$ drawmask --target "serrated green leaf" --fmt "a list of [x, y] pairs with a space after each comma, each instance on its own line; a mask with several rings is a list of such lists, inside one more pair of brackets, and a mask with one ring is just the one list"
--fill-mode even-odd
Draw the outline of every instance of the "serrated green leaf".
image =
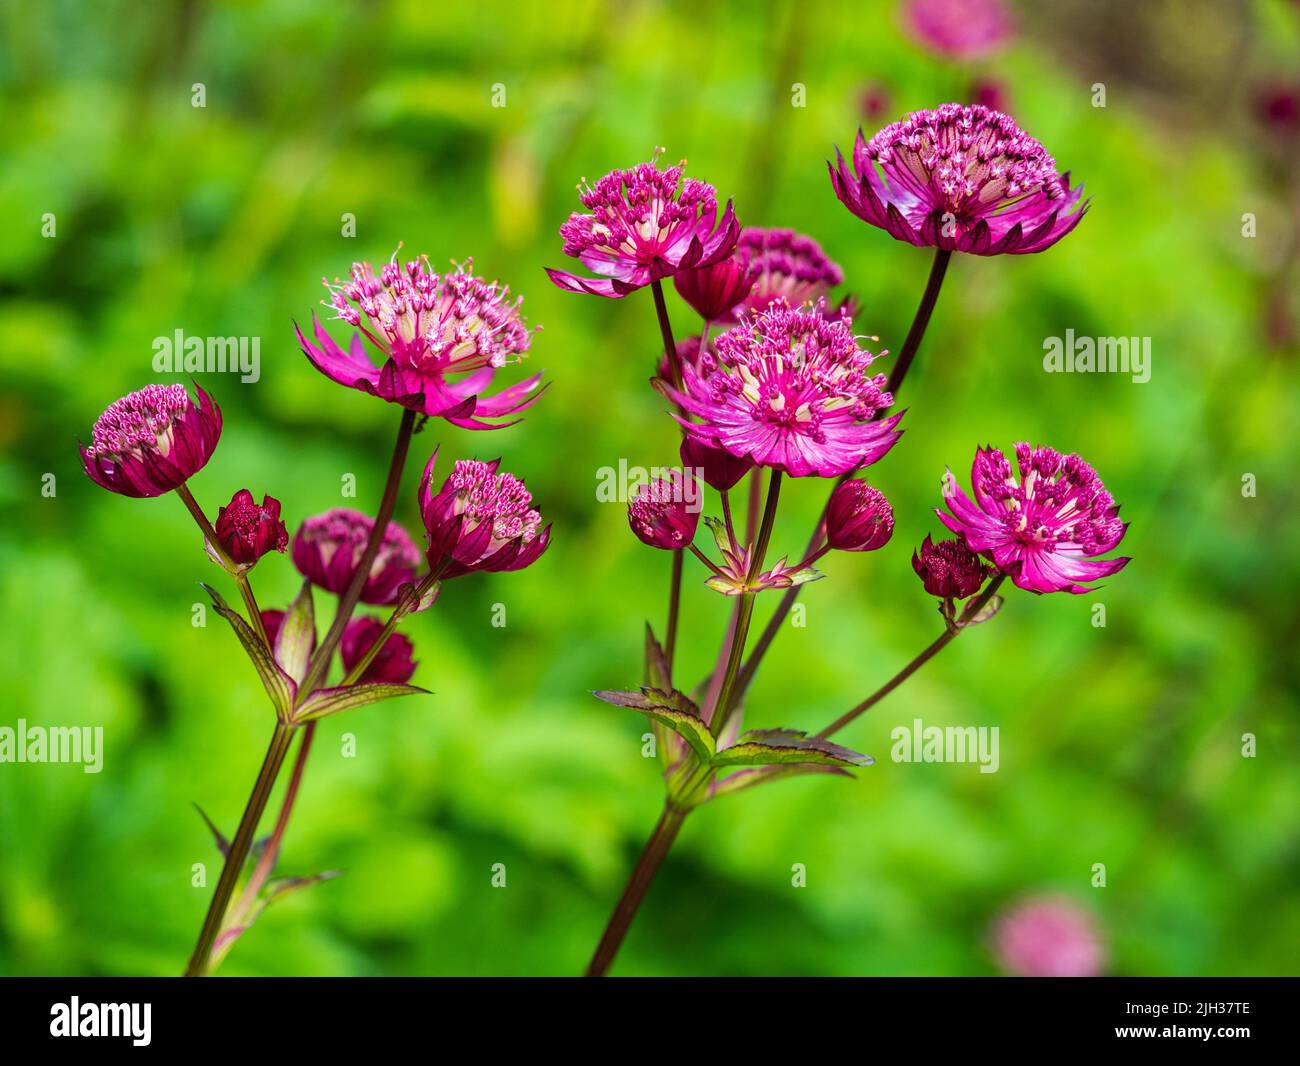
[[737, 744], [716, 753], [712, 761], [714, 766], [760, 766], [786, 764], [820, 764], [840, 766], [864, 766], [873, 764], [875, 759], [818, 737], [810, 737], [802, 731], [778, 729], [750, 731]]
[[253, 631], [243, 617], [231, 608], [213, 587], [200, 583], [213, 601], [214, 609], [230, 624], [246, 653], [253, 664], [278, 714], [285, 719], [289, 717], [296, 691], [297, 685], [276, 663], [270, 651]]
[[681, 736], [702, 761], [709, 762], [713, 757], [715, 750], [714, 738], [700, 716], [698, 708], [687, 696], [675, 690], [668, 692], [647, 685], [639, 692], [598, 691], [593, 694], [604, 702], [635, 710], [668, 727]]
[[313, 601], [310, 581], [304, 581], [300, 592], [285, 613], [275, 640], [275, 658], [278, 665], [297, 685], [301, 683], [307, 672], [309, 662], [316, 643], [316, 633]]
[[432, 694], [422, 688], [401, 684], [377, 683], [339, 687], [318, 690], [299, 707], [294, 715], [294, 722], [299, 723], [317, 719], [357, 707], [402, 695]]

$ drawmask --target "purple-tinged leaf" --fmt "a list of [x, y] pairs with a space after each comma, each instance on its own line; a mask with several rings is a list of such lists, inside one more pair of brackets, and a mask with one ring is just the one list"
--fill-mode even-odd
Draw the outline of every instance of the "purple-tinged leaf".
[[197, 803], [192, 803], [195, 809], [203, 820], [213, 837], [217, 848], [223, 857], [227, 857], [230, 849], [229, 840], [225, 837], [206, 813]]
[[737, 744], [716, 753], [713, 759], [714, 766], [759, 766], [785, 764], [825, 764], [837, 766], [866, 766], [875, 762], [871, 757], [818, 737], [810, 737], [802, 731], [776, 729], [750, 731], [743, 736]]
[[310, 659], [316, 644], [316, 633], [313, 601], [310, 581], [304, 581], [301, 590], [283, 617], [275, 641], [275, 658], [277, 663], [296, 685], [300, 684], [306, 675]]
[[405, 695], [431, 694], [428, 690], [404, 684], [376, 683], [330, 688], [316, 691], [295, 712], [293, 722], [299, 723], [317, 719], [383, 700]]
[[647, 686], [639, 692], [598, 691], [592, 694], [606, 703], [635, 710], [673, 730], [685, 741], [702, 761], [707, 763], [712, 759], [715, 749], [714, 738], [700, 716], [698, 707], [685, 695], [675, 690], [668, 692]]
[[284, 719], [288, 720], [296, 692], [296, 683], [277, 665], [270, 651], [242, 617], [228, 605], [216, 590], [209, 586], [201, 583], [213, 601], [214, 609], [230, 624], [246, 653], [253, 664], [278, 714]]

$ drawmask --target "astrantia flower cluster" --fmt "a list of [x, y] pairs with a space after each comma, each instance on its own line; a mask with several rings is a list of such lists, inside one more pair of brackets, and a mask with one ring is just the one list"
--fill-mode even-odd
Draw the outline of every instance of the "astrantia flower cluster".
[[867, 141], [859, 131], [853, 154], [854, 173], [840, 154], [829, 170], [836, 196], [858, 217], [911, 244], [979, 255], [1020, 254], [1042, 251], [1069, 233], [1083, 217], [1087, 205], [1080, 206], [1082, 187], [1069, 187], [1068, 175], [1059, 175], [1054, 160], [1037, 140], [1022, 131], [1010, 116], [984, 107], [950, 103], [933, 110], [918, 111], [882, 129]]
[[[295, 326], [298, 342], [312, 364], [332, 380], [432, 417], [441, 417], [465, 429], [493, 429], [514, 423], [489, 422], [517, 413], [533, 403], [540, 373], [490, 396], [485, 395], [497, 370], [526, 356], [533, 334], [524, 324], [517, 299], [510, 300], [507, 288], [473, 275], [469, 264], [444, 275], [433, 272], [425, 256], [401, 264], [395, 257], [376, 275], [369, 262], [354, 263], [349, 280], [326, 285], [336, 317], [360, 331], [344, 352], [318, 321], [314, 323], [315, 345]], [[377, 368], [366, 352], [362, 336], [385, 358]]]
[[207, 464], [221, 436], [222, 424], [220, 409], [201, 388], [195, 386], [198, 403], [192, 401], [184, 385], [149, 385], [112, 403], [94, 424], [90, 446], [79, 449], [86, 474], [100, 486], [122, 495], [138, 498], [155, 497], [179, 488]]
[[816, 311], [797, 311], [778, 304], [718, 337], [715, 355], [705, 352], [698, 367], [685, 366], [685, 393], [669, 389], [667, 394], [695, 421], [679, 418], [688, 436], [742, 459], [798, 477], [812, 476], [831, 477], [874, 463], [885, 455], [901, 435], [895, 428], [902, 414], [876, 417], [894, 401], [885, 389], [885, 376], [868, 373], [876, 356], [859, 347], [847, 320], [829, 321]]
[[[322, 514], [308, 518], [297, 531], [292, 544], [292, 559], [299, 572], [316, 586], [336, 594], [342, 594], [351, 583], [374, 528], [374, 520], [362, 512], [347, 508], [334, 508]], [[390, 522], [361, 591], [361, 602], [381, 605], [395, 603], [401, 586], [413, 581], [421, 561], [421, 553], [409, 534], [397, 522]]]
[[1124, 557], [1105, 560], [1094, 558], [1116, 548], [1128, 527], [1118, 516], [1118, 507], [1092, 467], [1076, 454], [1064, 455], [1050, 448], [1016, 444], [1019, 478], [1002, 452], [992, 448], [978, 448], [971, 474], [974, 502], [959, 487], [950, 470], [944, 478], [943, 494], [950, 513], [936, 512], [950, 531], [960, 534], [969, 549], [983, 555], [1020, 588], [1039, 593], [1066, 591], [1078, 594], [1093, 590], [1084, 584], [1118, 573], [1130, 560]]
[[569, 291], [619, 298], [684, 269], [708, 266], [728, 257], [736, 243], [740, 230], [729, 202], [719, 220], [714, 187], [684, 175], [684, 164], [660, 168], [656, 159], [627, 169], [611, 171], [591, 186], [580, 186], [580, 198], [589, 213], [574, 213], [561, 228], [564, 254], [579, 260], [597, 278], [589, 278], [553, 269], [546, 271], [556, 285]]

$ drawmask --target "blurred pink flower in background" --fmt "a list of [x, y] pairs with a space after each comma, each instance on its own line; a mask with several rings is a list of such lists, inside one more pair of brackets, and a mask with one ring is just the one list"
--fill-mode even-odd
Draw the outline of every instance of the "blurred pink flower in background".
[[1027, 897], [1012, 904], [997, 917], [992, 928], [992, 950], [998, 964], [1007, 974], [1030, 977], [1087, 977], [1100, 975], [1107, 965], [1107, 953], [1094, 918], [1088, 911], [1067, 898], [1056, 896]]
[[965, 60], [987, 57], [1007, 43], [1014, 33], [1014, 22], [1006, 6], [999, 0], [905, 0], [902, 9], [903, 25], [913, 39], [924, 47], [944, 57]]

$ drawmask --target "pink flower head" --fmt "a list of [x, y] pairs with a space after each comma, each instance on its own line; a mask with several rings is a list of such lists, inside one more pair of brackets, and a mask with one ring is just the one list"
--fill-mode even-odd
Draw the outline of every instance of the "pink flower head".
[[826, 523], [827, 542], [832, 549], [854, 552], [878, 550], [888, 542], [894, 529], [894, 518], [892, 507], [884, 494], [861, 479], [850, 479], [839, 484], [833, 492], [828, 505]]
[[686, 469], [697, 474], [711, 487], [720, 492], [730, 491], [752, 468], [753, 464], [745, 459], [736, 458], [724, 450], [684, 435], [679, 451], [681, 462]]
[[963, 599], [976, 594], [992, 571], [969, 549], [961, 538], [953, 538], [934, 543], [928, 534], [919, 549], [913, 553], [912, 563], [914, 570], [922, 580], [925, 590], [932, 595], [945, 599]]
[[823, 299], [831, 288], [843, 283], [843, 273], [839, 265], [826, 256], [817, 240], [788, 229], [768, 229], [748, 227], [742, 230], [735, 255], [756, 273], [752, 291], [742, 304], [742, 311], [757, 313], [764, 311], [774, 302], [782, 302], [792, 308], [799, 308], [806, 303], [820, 306], [829, 317], [840, 318], [838, 311], [825, 310]]
[[[358, 679], [360, 684], [379, 683], [403, 684], [410, 680], [417, 664], [412, 658], [413, 646], [407, 637], [397, 632], [389, 636], [380, 650]], [[384, 628], [383, 622], [371, 617], [359, 617], [351, 620], [345, 628], [339, 647], [344, 670], [348, 672], [363, 658]]]
[[667, 474], [639, 487], [628, 507], [629, 525], [637, 537], [648, 546], [667, 550], [684, 548], [693, 542], [700, 517], [700, 493], [693, 474], [674, 469]]
[[[484, 395], [498, 369], [523, 359], [531, 344], [532, 332], [525, 327], [519, 308], [522, 299], [509, 300], [507, 288], [472, 275], [472, 262], [443, 275], [432, 272], [426, 256], [401, 264], [396, 252], [377, 277], [368, 262], [354, 263], [348, 281], [326, 285], [336, 317], [358, 330], [346, 352], [335, 343], [318, 320], [314, 321], [315, 345], [294, 325], [299, 344], [313, 365], [333, 381], [468, 429], [494, 429], [515, 423], [490, 421], [517, 413], [533, 403], [540, 373], [490, 396]], [[384, 356], [383, 367], [375, 367], [366, 351], [362, 335]]]
[[509, 473], [498, 473], [499, 459], [488, 462], [459, 460], [437, 494], [432, 492], [432, 477], [437, 455], [436, 451], [426, 466], [420, 490], [420, 507], [429, 542], [427, 556], [431, 569], [440, 570], [442, 578], [450, 578], [476, 571], [505, 571], [522, 569], [534, 563], [549, 544], [550, 525], [539, 531], [542, 515], [532, 507], [532, 497], [522, 480]]
[[1022, 131], [1008, 115], [980, 106], [949, 103], [934, 110], [918, 111], [880, 130], [867, 142], [860, 130], [854, 148], [852, 170], [837, 150], [837, 165], [828, 163], [832, 184], [838, 197], [854, 215], [907, 243], [985, 256], [1007, 253], [1022, 254], [1042, 251], [1069, 233], [1086, 213], [1086, 204], [1079, 206], [1083, 187], [1069, 188], [1068, 174], [1059, 175], [1054, 161], [1039, 142]]
[[1126, 557], [1105, 560], [1092, 558], [1115, 549], [1128, 527], [1118, 516], [1118, 507], [1092, 467], [1076, 454], [1065, 456], [1050, 448], [1016, 444], [1020, 476], [1018, 481], [1002, 451], [990, 447], [978, 449], [972, 467], [973, 502], [961, 491], [950, 469], [944, 477], [943, 494], [951, 515], [936, 511], [947, 529], [962, 536], [970, 549], [988, 558], [1019, 587], [1038, 593], [1067, 591], [1078, 594], [1093, 591], [1080, 583], [1095, 581], [1120, 571], [1130, 560]]
[[156, 497], [179, 487], [208, 462], [220, 438], [222, 423], [220, 409], [201, 388], [196, 385], [197, 407], [184, 386], [151, 384], [112, 403], [94, 423], [90, 447], [79, 447], [84, 471], [95, 483], [111, 491], [133, 498]]
[[229, 504], [220, 508], [214, 527], [222, 547], [231, 560], [242, 569], [250, 567], [269, 551], [285, 552], [288, 542], [287, 528], [280, 517], [281, 502], [267, 494], [259, 506], [249, 490], [241, 489], [235, 493]]
[[[315, 585], [335, 594], [342, 594], [351, 582], [374, 527], [374, 520], [361, 512], [345, 508], [336, 508], [305, 520], [298, 530], [292, 543], [291, 556], [296, 568]], [[413, 581], [420, 562], [420, 551], [406, 530], [390, 520], [361, 594], [362, 602], [379, 605], [395, 603], [402, 584]]]
[[995, 922], [992, 935], [994, 955], [1002, 969], [1013, 975], [1031, 977], [1091, 977], [1101, 975], [1106, 965], [1106, 951], [1092, 915], [1068, 899], [1048, 896], [1019, 901], [1003, 912]]
[[548, 268], [547, 273], [556, 285], [568, 291], [618, 298], [684, 269], [706, 267], [727, 258], [735, 245], [740, 230], [730, 201], [718, 221], [716, 190], [705, 182], [684, 177], [684, 163], [661, 169], [656, 158], [626, 170], [616, 170], [604, 176], [593, 186], [579, 186], [582, 202], [590, 214], [573, 213], [560, 229], [564, 254], [576, 258], [598, 277], [588, 278]]
[[903, 11], [905, 27], [918, 42], [943, 56], [958, 59], [976, 59], [990, 55], [1010, 39], [1014, 28], [1011, 15], [1001, 0], [906, 0]]
[[859, 347], [847, 320], [829, 321], [816, 311], [797, 311], [778, 303], [718, 337], [715, 353], [703, 353], [698, 366], [685, 365], [685, 393], [666, 388], [667, 395], [699, 423], [678, 417], [690, 437], [757, 464], [781, 470], [795, 477], [811, 476], [832, 477], [875, 462], [887, 453], [901, 435], [895, 428], [902, 413], [877, 420], [876, 415], [893, 404], [883, 375], [869, 376], [868, 369], [876, 356]]

